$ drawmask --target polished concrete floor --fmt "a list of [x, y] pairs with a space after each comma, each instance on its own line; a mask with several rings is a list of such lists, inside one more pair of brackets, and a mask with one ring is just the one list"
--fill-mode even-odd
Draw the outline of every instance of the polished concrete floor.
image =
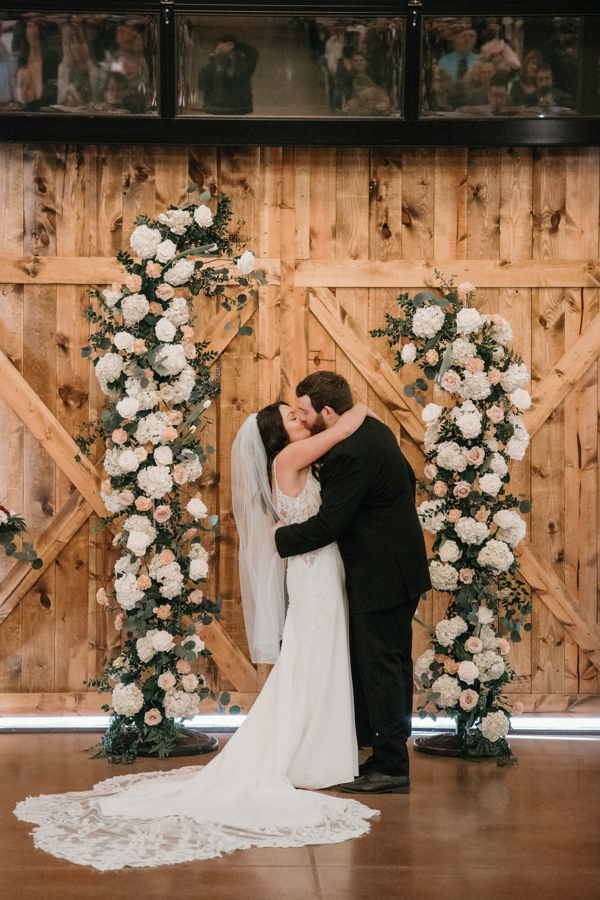
[[[29, 825], [11, 815], [16, 802], [28, 795], [90, 789], [94, 783], [122, 772], [102, 760], [90, 760], [84, 750], [98, 738], [92, 734], [0, 734], [1, 793], [0, 798], [0, 897], [4, 900], [92, 900], [122, 897], [131, 900], [353, 900], [566, 900], [595, 900], [600, 897], [600, 740], [513, 739], [520, 765], [499, 769], [492, 761], [467, 762], [412, 753], [412, 794], [384, 795], [365, 801], [382, 812], [368, 835], [340, 844], [293, 849], [240, 851], [219, 859], [153, 869], [133, 869], [104, 873], [59, 860], [33, 847]], [[134, 766], [136, 772], [191, 764], [190, 758], [173, 761], [138, 761]]]

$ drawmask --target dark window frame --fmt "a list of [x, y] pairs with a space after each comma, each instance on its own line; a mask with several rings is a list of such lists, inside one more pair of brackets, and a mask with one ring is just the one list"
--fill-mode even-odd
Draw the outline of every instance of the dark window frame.
[[[485, 2], [468, 0], [324, 0], [289, 0], [280, 4], [277, 0], [235, 0], [226, 4], [213, 0], [100, 0], [95, 13], [150, 14], [159, 15], [159, 116], [87, 116], [22, 113], [0, 114], [0, 142], [183, 144], [274, 146], [542, 146], [554, 145], [591, 146], [600, 144], [600, 117], [585, 116], [550, 119], [507, 119], [484, 120], [419, 118], [421, 34], [422, 15], [540, 15], [539, 0]], [[210, 15], [323, 15], [407, 16], [404, 64], [404, 118], [253, 118], [192, 117], [176, 115], [177, 65], [176, 52], [176, 14], [204, 14]], [[5, 18], [27, 12], [49, 13], [53, 12], [90, 13], [89, 0], [66, 0], [61, 4], [13, 0], [1, 10]], [[544, 15], [600, 16], [597, 0], [546, 0]]]

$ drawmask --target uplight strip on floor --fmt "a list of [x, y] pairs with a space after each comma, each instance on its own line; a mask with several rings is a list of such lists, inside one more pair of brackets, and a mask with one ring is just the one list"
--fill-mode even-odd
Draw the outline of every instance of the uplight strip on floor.
[[[558, 732], [578, 734], [593, 733], [600, 733], [600, 717], [557, 717], [524, 716], [511, 719], [511, 733], [525, 737], [540, 732]], [[107, 716], [26, 717], [20, 716], [0, 717], [0, 731], [8, 729], [45, 729], [64, 730], [99, 728], [107, 728], [111, 719]], [[233, 729], [239, 727], [245, 719], [244, 715], [231, 716], [207, 715], [197, 717], [185, 724], [195, 728], [214, 728]], [[454, 730], [453, 720], [448, 717], [440, 717], [435, 721], [429, 719], [413, 718], [412, 724], [414, 731]]]

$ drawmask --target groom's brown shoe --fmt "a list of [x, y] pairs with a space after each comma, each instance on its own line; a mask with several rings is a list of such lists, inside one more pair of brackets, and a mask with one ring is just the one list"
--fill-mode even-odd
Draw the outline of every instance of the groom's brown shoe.
[[352, 782], [339, 784], [339, 788], [345, 792], [360, 794], [376, 794], [387, 793], [404, 794], [410, 792], [410, 777], [389, 775], [370, 770], [365, 774], [358, 777]]

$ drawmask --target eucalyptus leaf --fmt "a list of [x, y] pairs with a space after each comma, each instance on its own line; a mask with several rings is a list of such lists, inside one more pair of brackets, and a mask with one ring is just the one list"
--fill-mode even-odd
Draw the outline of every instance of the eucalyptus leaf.
[[531, 505], [529, 501], [530, 500], [523, 500], [520, 504], [519, 508], [522, 513], [525, 514], [529, 513], [531, 510]]
[[194, 183], [195, 184], [190, 184], [188, 188], [187, 189], [187, 193], [192, 193], [194, 192], [198, 189], [199, 185]]
[[403, 391], [405, 396], [412, 398], [415, 396], [415, 389], [414, 385], [410, 384], [406, 385], [405, 384]]
[[210, 201], [211, 197], [211, 195], [210, 191], [205, 191], [201, 193], [200, 198], [201, 201], [204, 202]]
[[238, 329], [238, 333], [241, 335], [245, 336], [249, 336], [253, 334], [253, 329], [249, 326], [245, 325], [247, 326], [242, 326]]
[[230, 702], [230, 694], [227, 692], [222, 692], [220, 698], [220, 702], [223, 706], [227, 706]]
[[230, 707], [229, 711], [230, 715], [236, 715], [240, 714], [241, 710], [240, 706], [235, 705]]
[[424, 306], [424, 294], [421, 292], [415, 295], [412, 300], [412, 303], [415, 308], [420, 308]]

